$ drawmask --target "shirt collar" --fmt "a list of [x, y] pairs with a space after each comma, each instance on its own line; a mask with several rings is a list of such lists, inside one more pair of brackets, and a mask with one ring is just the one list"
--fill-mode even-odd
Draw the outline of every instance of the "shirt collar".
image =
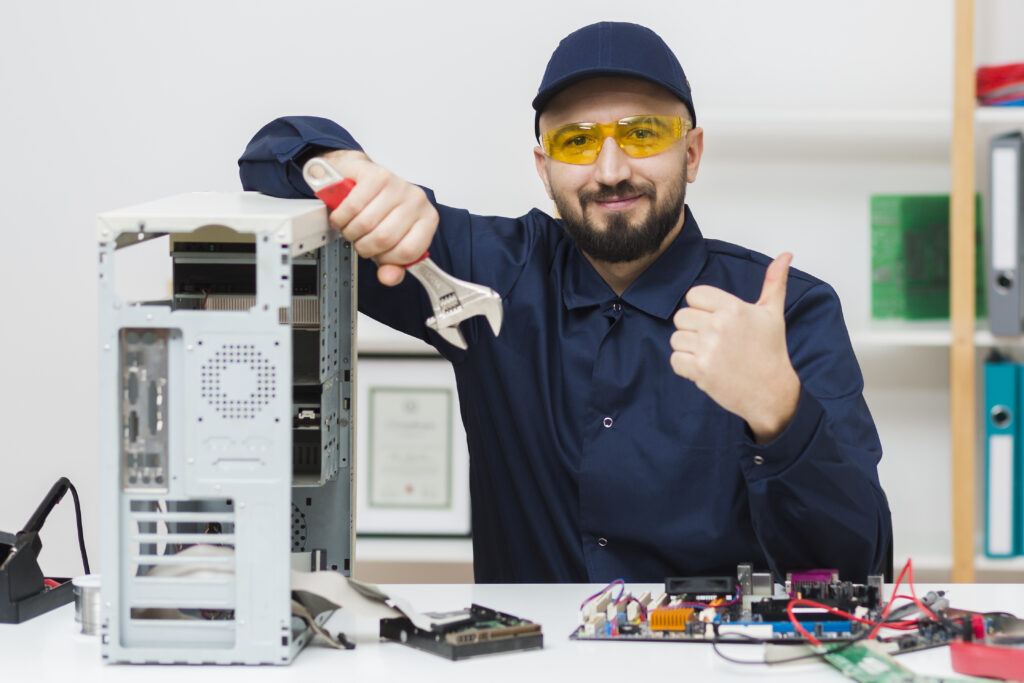
[[[621, 297], [622, 301], [653, 316], [667, 320], [674, 314], [683, 298], [701, 271], [707, 258], [707, 251], [703, 236], [687, 205], [682, 230], [668, 247], [630, 286]], [[575, 245], [569, 254], [563, 291], [563, 302], [567, 308], [574, 309], [589, 306], [599, 306], [617, 298], [613, 291]]]

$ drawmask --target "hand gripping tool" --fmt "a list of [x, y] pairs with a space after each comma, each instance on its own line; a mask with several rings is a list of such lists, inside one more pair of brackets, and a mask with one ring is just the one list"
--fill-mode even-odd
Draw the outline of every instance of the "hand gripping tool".
[[[467, 349], [467, 344], [458, 327], [462, 321], [477, 315], [485, 315], [495, 336], [499, 333], [503, 318], [502, 298], [491, 288], [458, 279], [439, 268], [429, 257], [429, 252], [425, 252], [419, 259], [403, 266], [419, 280], [428, 294], [435, 315], [426, 319], [427, 325], [438, 332], [446, 341], [462, 349]], [[315, 156], [304, 164], [303, 179], [332, 212], [344, 199], [355, 185], [353, 180], [343, 177], [324, 159]]]

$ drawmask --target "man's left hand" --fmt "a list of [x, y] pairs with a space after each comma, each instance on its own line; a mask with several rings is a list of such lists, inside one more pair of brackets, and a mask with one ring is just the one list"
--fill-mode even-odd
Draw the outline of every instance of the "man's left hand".
[[748, 424], [758, 443], [767, 443], [780, 434], [788, 425], [795, 413], [801, 386], [800, 381], [790, 361], [786, 343], [784, 309], [788, 271], [793, 254], [783, 253], [772, 262], [767, 269], [760, 297], [752, 304], [718, 288], [699, 284], [688, 291], [685, 298], [689, 307], [678, 310], [673, 319], [678, 330], [671, 335], [671, 366], [676, 373], [691, 380], [721, 406], [743, 418]]

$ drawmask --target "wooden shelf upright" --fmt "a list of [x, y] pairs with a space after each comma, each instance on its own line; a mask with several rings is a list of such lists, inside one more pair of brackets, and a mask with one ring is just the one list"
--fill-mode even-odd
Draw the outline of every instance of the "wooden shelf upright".
[[974, 207], [975, 183], [974, 127], [975, 107], [974, 26], [974, 0], [955, 0], [955, 30], [953, 120], [951, 151], [950, 262], [950, 289], [952, 337], [950, 352], [950, 423], [951, 437], [953, 582], [973, 583], [975, 579], [975, 441], [976, 437], [975, 352], [975, 211]]

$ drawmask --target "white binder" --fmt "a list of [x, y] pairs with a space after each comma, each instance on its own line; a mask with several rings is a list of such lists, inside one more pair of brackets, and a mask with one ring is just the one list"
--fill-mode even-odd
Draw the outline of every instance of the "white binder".
[[1024, 273], [1024, 219], [1022, 181], [1024, 177], [1024, 155], [1022, 151], [1022, 136], [1020, 131], [994, 137], [991, 142], [990, 164], [988, 278], [988, 310], [990, 331], [996, 335], [1016, 336], [1024, 332], [1024, 303], [1022, 296], [1021, 278]]

